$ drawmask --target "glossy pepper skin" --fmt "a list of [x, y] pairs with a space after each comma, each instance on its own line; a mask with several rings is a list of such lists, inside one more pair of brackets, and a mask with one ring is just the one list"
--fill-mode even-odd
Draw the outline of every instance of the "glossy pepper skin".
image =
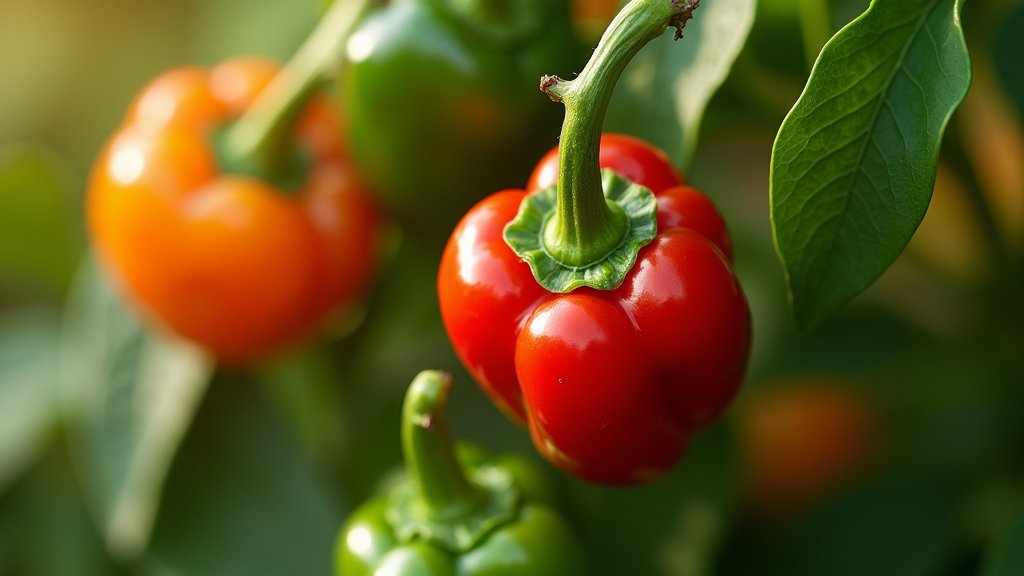
[[[723, 221], [707, 197], [677, 180], [663, 178], [675, 170], [642, 142], [605, 135], [615, 141], [615, 154], [602, 154], [601, 163], [652, 189], [657, 199], [658, 231], [654, 241], [640, 250], [636, 263], [618, 288], [608, 291], [580, 288], [566, 294], [550, 293], [539, 285], [528, 268], [502, 239], [503, 227], [514, 218], [527, 192], [519, 190], [500, 191], [477, 204], [456, 227], [443, 254], [438, 280], [441, 313], [449, 336], [462, 362], [490, 396], [512, 419], [528, 425], [537, 449], [554, 464], [593, 483], [632, 484], [651, 480], [670, 469], [685, 452], [691, 433], [714, 420], [734, 396], [744, 376], [750, 345], [750, 319], [747, 303], [727, 257], [730, 246]], [[543, 161], [533, 179], [543, 185]]]
[[[585, 573], [581, 550], [567, 525], [549, 505], [551, 492], [541, 471], [525, 458], [514, 456], [492, 457], [477, 447], [466, 447], [455, 456], [440, 412], [450, 382], [444, 374], [425, 371], [412, 383], [404, 405], [403, 445], [410, 474], [384, 495], [361, 505], [347, 520], [338, 537], [336, 552], [336, 574], [343, 576], [581, 576]], [[423, 479], [435, 472], [432, 466], [450, 457], [460, 485]], [[461, 497], [481, 489], [480, 478], [491, 478], [491, 489], [496, 490], [501, 506], [490, 506], [484, 498], [465, 499]], [[412, 445], [406, 432], [411, 425], [415, 434], [442, 434], [442, 450], [432, 453], [429, 442]], [[411, 409], [415, 397], [440, 393], [441, 401], [429, 410]], [[418, 500], [411, 509], [419, 512], [419, 519], [402, 510], [403, 496], [417, 498], [428, 492], [431, 496]], [[474, 534], [458, 546], [448, 539], [432, 537], [440, 533], [453, 533]], [[411, 529], [410, 522], [421, 522], [422, 529]], [[419, 453], [411, 459], [409, 449]], [[420, 460], [419, 471], [412, 459]]]
[[535, 90], [541, 75], [550, 70], [579, 70], [585, 51], [573, 33], [568, 0], [502, 0], [487, 2], [455, 2], [451, 0], [399, 0], [371, 13], [350, 38], [340, 84], [347, 140], [351, 143], [354, 162], [376, 195], [407, 225], [425, 232], [435, 231], [446, 234], [463, 212], [491, 191], [521, 183], [540, 154], [557, 142], [560, 112]]
[[338, 138], [336, 115], [326, 99], [314, 99], [304, 110], [294, 130], [294, 148], [308, 160], [293, 189], [286, 190], [262, 180], [229, 172], [220, 163], [214, 135], [240, 116], [277, 72], [277, 65], [262, 59], [244, 58], [226, 61], [213, 69], [179, 68], [161, 75], [142, 90], [94, 166], [87, 196], [88, 228], [102, 265], [151, 320], [205, 347], [225, 361], [250, 361], [309, 332], [331, 310], [351, 304], [368, 282], [374, 266], [377, 218], [372, 205], [345, 157]]

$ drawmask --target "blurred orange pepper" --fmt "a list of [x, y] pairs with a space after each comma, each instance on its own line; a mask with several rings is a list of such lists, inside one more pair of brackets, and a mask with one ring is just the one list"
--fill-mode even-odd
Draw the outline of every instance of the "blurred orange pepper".
[[241, 115], [278, 71], [276, 64], [257, 58], [229, 60], [210, 70], [189, 67], [172, 70], [155, 79], [142, 91], [95, 164], [88, 191], [87, 208], [89, 232], [102, 264], [151, 319], [229, 361], [249, 361], [305, 334], [333, 308], [353, 301], [368, 282], [374, 265], [377, 222], [375, 212], [343, 155], [333, 108], [320, 96], [305, 106], [287, 143], [307, 159], [291, 191], [250, 176], [232, 173], [220, 164], [215, 134]]
[[760, 513], [781, 516], [797, 510], [853, 478], [867, 467], [872, 453], [875, 421], [872, 407], [867, 397], [853, 389], [822, 380], [808, 379], [755, 391], [745, 398], [738, 412], [739, 439], [745, 470], [745, 478], [751, 506]]

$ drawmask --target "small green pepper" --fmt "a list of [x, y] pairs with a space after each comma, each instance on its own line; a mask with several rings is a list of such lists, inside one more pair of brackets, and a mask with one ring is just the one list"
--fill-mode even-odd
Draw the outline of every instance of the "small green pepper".
[[451, 383], [449, 374], [424, 370], [411, 383], [403, 405], [402, 444], [408, 475], [385, 495], [362, 505], [349, 517], [337, 541], [336, 569], [339, 576], [500, 576], [571, 576], [584, 573], [581, 550], [566, 523], [543, 501], [549, 493], [536, 472], [521, 459], [506, 457], [494, 460], [478, 449], [463, 449], [457, 456], [443, 413]]
[[362, 179], [403, 223], [421, 232], [449, 232], [458, 216], [494, 189], [523, 186], [536, 158], [556, 144], [562, 112], [536, 89], [543, 74], [557, 73], [570, 77], [582, 68], [586, 52], [572, 27], [568, 0], [397, 0], [370, 13], [349, 38], [340, 83], [346, 130], [345, 138]]

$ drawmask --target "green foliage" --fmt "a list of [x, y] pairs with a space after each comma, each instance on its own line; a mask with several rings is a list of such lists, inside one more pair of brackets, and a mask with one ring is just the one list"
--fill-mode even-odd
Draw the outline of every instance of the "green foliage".
[[0, 440], [0, 494], [24, 470], [45, 447], [58, 416], [57, 391], [57, 363], [60, 321], [58, 313], [45, 309], [24, 309], [0, 315]]
[[757, 574], [765, 576], [930, 576], [947, 573], [957, 554], [957, 487], [947, 479], [917, 474], [891, 474], [860, 484], [816, 507], [790, 525], [767, 532], [754, 530], [744, 535], [745, 541], [733, 541], [734, 548], [725, 550], [722, 574], [726, 576]]
[[782, 573], [792, 576], [857, 576], [867, 574], [882, 576], [928, 576], [940, 573], [955, 551], [956, 525], [956, 491], [947, 481], [929, 477], [897, 477], [876, 482], [857, 489], [818, 510], [792, 533], [791, 551], [800, 550], [802, 554], [789, 554], [781, 563]]
[[641, 50], [627, 68], [617, 86], [605, 123], [605, 130], [638, 136], [664, 149], [679, 166], [688, 166], [694, 154], [704, 111], [715, 92], [727, 77], [734, 61], [744, 44], [753, 22], [756, 2], [752, 0], [716, 0], [702, 4], [694, 13], [694, 18], [685, 26], [683, 39], [674, 41], [674, 31], [668, 31]]
[[0, 573], [4, 576], [123, 576], [104, 549], [102, 539], [83, 501], [76, 475], [67, 454], [62, 450], [51, 449], [45, 453], [0, 502]]
[[317, 469], [303, 456], [294, 439], [285, 433], [252, 383], [240, 378], [223, 377], [215, 380], [167, 478], [164, 495], [145, 564], [156, 568], [158, 573], [229, 576], [278, 576], [286, 574], [328, 574], [331, 568], [333, 540], [347, 509], [339, 500], [322, 469]]
[[949, 116], [965, 96], [970, 80], [970, 64], [960, 25], [961, 0], [874, 0], [867, 12], [837, 34], [823, 49], [803, 93], [779, 130], [772, 156], [771, 211], [775, 243], [787, 274], [793, 308], [798, 324], [805, 328], [818, 323], [874, 281], [901, 254], [928, 207], [934, 181], [940, 141]]
[[37, 147], [27, 146], [0, 147], [0, 280], [7, 279], [22, 280], [46, 289], [53, 295], [60, 295], [73, 273], [75, 257], [73, 237], [70, 225], [72, 212], [67, 191], [68, 184], [62, 166], [54, 154]]
[[151, 532], [164, 481], [178, 447], [202, 399], [211, 374], [212, 362], [195, 348], [143, 329], [138, 320], [125, 310], [91, 264], [86, 264], [69, 299], [63, 345], [61, 391], [72, 431], [72, 446], [92, 504], [97, 511], [108, 545], [119, 557], [132, 558], [144, 551]]
[[982, 572], [983, 576], [1012, 576], [1024, 573], [1024, 514], [1006, 530], [998, 544], [991, 549], [984, 572]]

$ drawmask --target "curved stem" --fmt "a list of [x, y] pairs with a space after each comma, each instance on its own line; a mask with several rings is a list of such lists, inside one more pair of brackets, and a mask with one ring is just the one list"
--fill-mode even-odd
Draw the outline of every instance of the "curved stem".
[[676, 39], [680, 38], [682, 29], [700, 0], [633, 0], [619, 12], [610, 24], [590, 60], [577, 78], [569, 81], [552, 76], [542, 78], [541, 89], [553, 99], [564, 104], [566, 111], [560, 138], [559, 167], [556, 211], [544, 230], [544, 248], [557, 260], [569, 266], [582, 267], [601, 259], [617, 247], [628, 232], [628, 220], [618, 207], [606, 201], [602, 190], [599, 163], [600, 138], [604, 119], [616, 82], [628, 63], [642, 47], [662, 34], [668, 26], [677, 27]]
[[335, 0], [309, 37], [240, 119], [229, 128], [224, 139], [225, 152], [234, 164], [253, 167], [271, 176], [280, 174], [288, 155], [282, 153], [296, 120], [314, 91], [325, 78], [337, 73], [341, 66], [346, 42], [359, 21], [375, 4], [377, 0]]
[[450, 433], [443, 415], [452, 381], [449, 374], [436, 371], [422, 371], [411, 383], [403, 404], [402, 435], [403, 455], [411, 478], [418, 488], [417, 497], [427, 517], [437, 519], [448, 519], [466, 516], [483, 504], [487, 496], [481, 489], [469, 482], [457, 458]]

